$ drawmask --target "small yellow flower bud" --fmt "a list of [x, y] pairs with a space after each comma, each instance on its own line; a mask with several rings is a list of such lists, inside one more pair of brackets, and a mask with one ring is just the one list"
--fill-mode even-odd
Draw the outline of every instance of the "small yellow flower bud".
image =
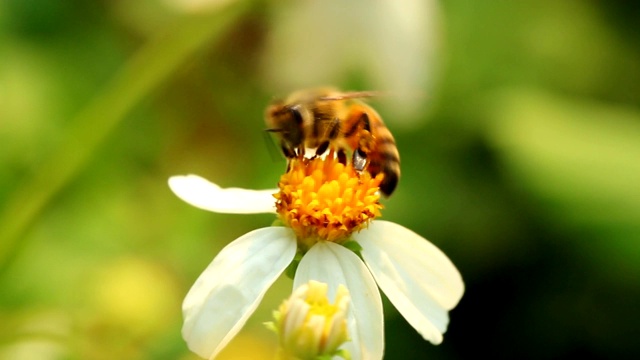
[[346, 359], [350, 358], [347, 351], [338, 349], [349, 340], [347, 328], [347, 312], [350, 300], [348, 290], [342, 284], [338, 287], [335, 301], [332, 305], [327, 297], [328, 284], [311, 280], [294, 291], [290, 298], [284, 301], [278, 311], [274, 312], [275, 323], [268, 324], [278, 333], [280, 344], [279, 355], [281, 360], [304, 360], [329, 359], [335, 356], [341, 356]]

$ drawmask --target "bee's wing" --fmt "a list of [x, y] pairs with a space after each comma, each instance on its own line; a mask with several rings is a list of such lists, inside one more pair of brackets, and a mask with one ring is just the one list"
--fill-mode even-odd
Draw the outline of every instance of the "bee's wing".
[[381, 92], [375, 91], [361, 91], [357, 92], [349, 92], [333, 94], [328, 96], [323, 96], [318, 99], [324, 101], [344, 100], [349, 99], [354, 99], [367, 98], [381, 96]]

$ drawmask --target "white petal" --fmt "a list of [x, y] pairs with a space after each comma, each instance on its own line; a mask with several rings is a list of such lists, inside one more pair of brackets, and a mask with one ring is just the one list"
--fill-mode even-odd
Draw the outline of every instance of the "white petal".
[[339, 245], [329, 242], [319, 242], [310, 249], [303, 257], [297, 269], [294, 280], [294, 289], [311, 280], [327, 283], [329, 287], [327, 296], [332, 302], [335, 298], [339, 284], [343, 284], [349, 291], [351, 299], [348, 317], [348, 329], [351, 340], [344, 346], [350, 353], [354, 360], [364, 359], [369, 360], [382, 359], [384, 348], [384, 337], [382, 304], [379, 291], [372, 276], [360, 259], [351, 251]]
[[443, 252], [419, 235], [397, 224], [385, 221], [373, 221], [368, 228], [355, 235], [354, 239], [363, 247], [361, 254], [379, 286], [402, 315], [424, 338], [435, 344], [439, 344], [449, 322], [448, 311], [458, 303], [464, 291], [464, 286], [460, 273]]
[[275, 213], [275, 200], [273, 196], [279, 189], [253, 190], [237, 188], [222, 188], [197, 175], [186, 175], [184, 176], [174, 176], [170, 178], [168, 182], [171, 189], [176, 195], [184, 201], [196, 207], [206, 210], [222, 213], [246, 214], [255, 213]]
[[237, 239], [224, 248], [200, 276], [187, 294], [183, 303], [184, 324], [182, 330], [183, 337], [192, 351], [205, 358], [213, 357], [234, 337], [254, 311], [268, 289], [293, 259], [297, 247], [294, 234], [289, 228], [279, 227], [271, 227], [255, 230]]

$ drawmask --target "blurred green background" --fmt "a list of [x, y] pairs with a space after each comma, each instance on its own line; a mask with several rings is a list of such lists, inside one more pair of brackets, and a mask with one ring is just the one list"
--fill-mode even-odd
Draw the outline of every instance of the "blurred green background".
[[[224, 186], [272, 188], [286, 165], [264, 136], [263, 108], [273, 98], [306, 86], [335, 85], [348, 90], [381, 90], [390, 95], [372, 101], [396, 137], [402, 158], [403, 175], [397, 192], [385, 203], [384, 218], [414, 229], [446, 252], [463, 274], [467, 289], [459, 306], [451, 312], [451, 323], [443, 344], [436, 347], [422, 340], [389, 303], [385, 303], [386, 359], [466, 359], [472, 357], [554, 359], [576, 356], [598, 359], [640, 357], [640, 25], [640, 9], [634, 1], [573, 0], [477, 1], [316, 1], [168, 0], [108, 1], [0, 0], [0, 359], [195, 359], [182, 341], [180, 303], [194, 280], [225, 244], [253, 229], [270, 225], [271, 215], [228, 215], [204, 212], [179, 201], [165, 183], [170, 175], [196, 173]], [[277, 282], [242, 332], [220, 357], [228, 359], [272, 359], [276, 337], [261, 325], [290, 290], [291, 280], [284, 278]]]

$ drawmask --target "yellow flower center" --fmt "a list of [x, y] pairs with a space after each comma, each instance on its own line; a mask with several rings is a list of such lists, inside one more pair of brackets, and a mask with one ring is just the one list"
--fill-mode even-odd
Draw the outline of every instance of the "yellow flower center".
[[299, 243], [308, 248], [320, 239], [340, 243], [347, 241], [352, 233], [366, 227], [371, 220], [380, 215], [382, 206], [379, 202], [379, 186], [384, 174], [372, 178], [368, 172], [358, 173], [351, 164], [343, 165], [331, 153], [325, 158], [316, 158], [312, 160], [304, 158], [290, 160], [290, 170], [282, 176], [279, 185], [280, 192], [274, 195], [279, 218], [296, 233]]

